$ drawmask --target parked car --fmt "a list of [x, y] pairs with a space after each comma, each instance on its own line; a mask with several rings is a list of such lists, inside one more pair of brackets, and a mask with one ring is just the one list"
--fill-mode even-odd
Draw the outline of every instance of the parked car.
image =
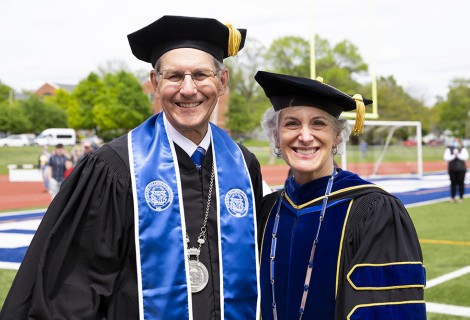
[[10, 135], [5, 138], [0, 139], [0, 147], [6, 146], [15, 147], [19, 147], [31, 145], [30, 139], [29, 139], [27, 135], [21, 134], [12, 134], [14, 135]]
[[33, 145], [35, 144], [35, 140], [36, 136], [35, 134], [23, 134], [28, 140], [29, 141], [29, 145]]
[[74, 129], [68, 128], [50, 128], [43, 131], [34, 139], [34, 143], [42, 146], [46, 145], [47, 146], [54, 146], [58, 144], [67, 145], [72, 145], [72, 146], [76, 144], [76, 134]]

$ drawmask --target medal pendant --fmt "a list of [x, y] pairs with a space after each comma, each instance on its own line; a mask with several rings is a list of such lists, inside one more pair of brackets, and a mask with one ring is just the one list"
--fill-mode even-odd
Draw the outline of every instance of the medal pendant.
[[207, 268], [200, 262], [196, 260], [189, 260], [189, 274], [190, 278], [191, 290], [192, 293], [196, 293], [202, 291], [206, 286], [208, 282], [209, 277]]

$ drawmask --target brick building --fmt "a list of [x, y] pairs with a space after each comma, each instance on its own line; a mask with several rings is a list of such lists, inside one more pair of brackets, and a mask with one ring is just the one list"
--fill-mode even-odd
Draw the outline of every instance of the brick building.
[[53, 96], [55, 92], [55, 90], [62, 89], [70, 93], [76, 85], [60, 84], [48, 83], [44, 83], [42, 86], [37, 89], [34, 93], [35, 95], [43, 97], [44, 96]]

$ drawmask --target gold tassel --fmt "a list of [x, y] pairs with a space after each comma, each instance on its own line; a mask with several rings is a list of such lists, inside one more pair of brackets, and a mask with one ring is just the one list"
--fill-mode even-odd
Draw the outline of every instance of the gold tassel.
[[224, 24], [227, 26], [229, 30], [228, 49], [228, 56], [237, 56], [242, 37], [240, 31], [234, 27], [233, 26], [232, 24], [228, 23]]
[[359, 94], [355, 94], [353, 97], [356, 103], [356, 115], [355, 124], [353, 130], [353, 134], [357, 136], [362, 133], [365, 119], [365, 105], [363, 101], [363, 97]]

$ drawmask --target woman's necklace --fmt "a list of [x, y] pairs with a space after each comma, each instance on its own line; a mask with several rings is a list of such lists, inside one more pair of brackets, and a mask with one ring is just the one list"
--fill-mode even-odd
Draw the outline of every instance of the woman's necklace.
[[[191, 293], [196, 293], [202, 291], [206, 286], [208, 282], [209, 276], [208, 271], [205, 265], [199, 261], [200, 251], [206, 240], [207, 224], [211, 201], [211, 197], [213, 188], [214, 178], [214, 164], [212, 164], [211, 176], [210, 181], [208, 197], [203, 223], [200, 233], [197, 240], [198, 244], [197, 248], [195, 247], [189, 248], [190, 241], [189, 236], [186, 232], [187, 251], [189, 266], [189, 272], [191, 288]], [[197, 258], [195, 260], [191, 260], [191, 256], [195, 256]]]
[[[320, 230], [325, 214], [329, 195], [330, 195], [335, 175], [336, 175], [336, 167], [334, 167], [326, 188], [321, 210], [318, 226], [315, 239], [313, 242], [311, 250], [310, 257], [305, 277], [304, 288], [299, 310], [299, 320], [301, 320], [303, 315], [308, 294], [310, 281], [313, 267], [314, 254], [318, 243]], [[275, 263], [277, 236], [280, 218], [280, 211], [282, 200], [285, 194], [285, 189], [281, 193], [273, 227], [270, 254], [270, 276], [272, 291], [273, 320], [277, 320], [277, 309], [275, 297]]]

